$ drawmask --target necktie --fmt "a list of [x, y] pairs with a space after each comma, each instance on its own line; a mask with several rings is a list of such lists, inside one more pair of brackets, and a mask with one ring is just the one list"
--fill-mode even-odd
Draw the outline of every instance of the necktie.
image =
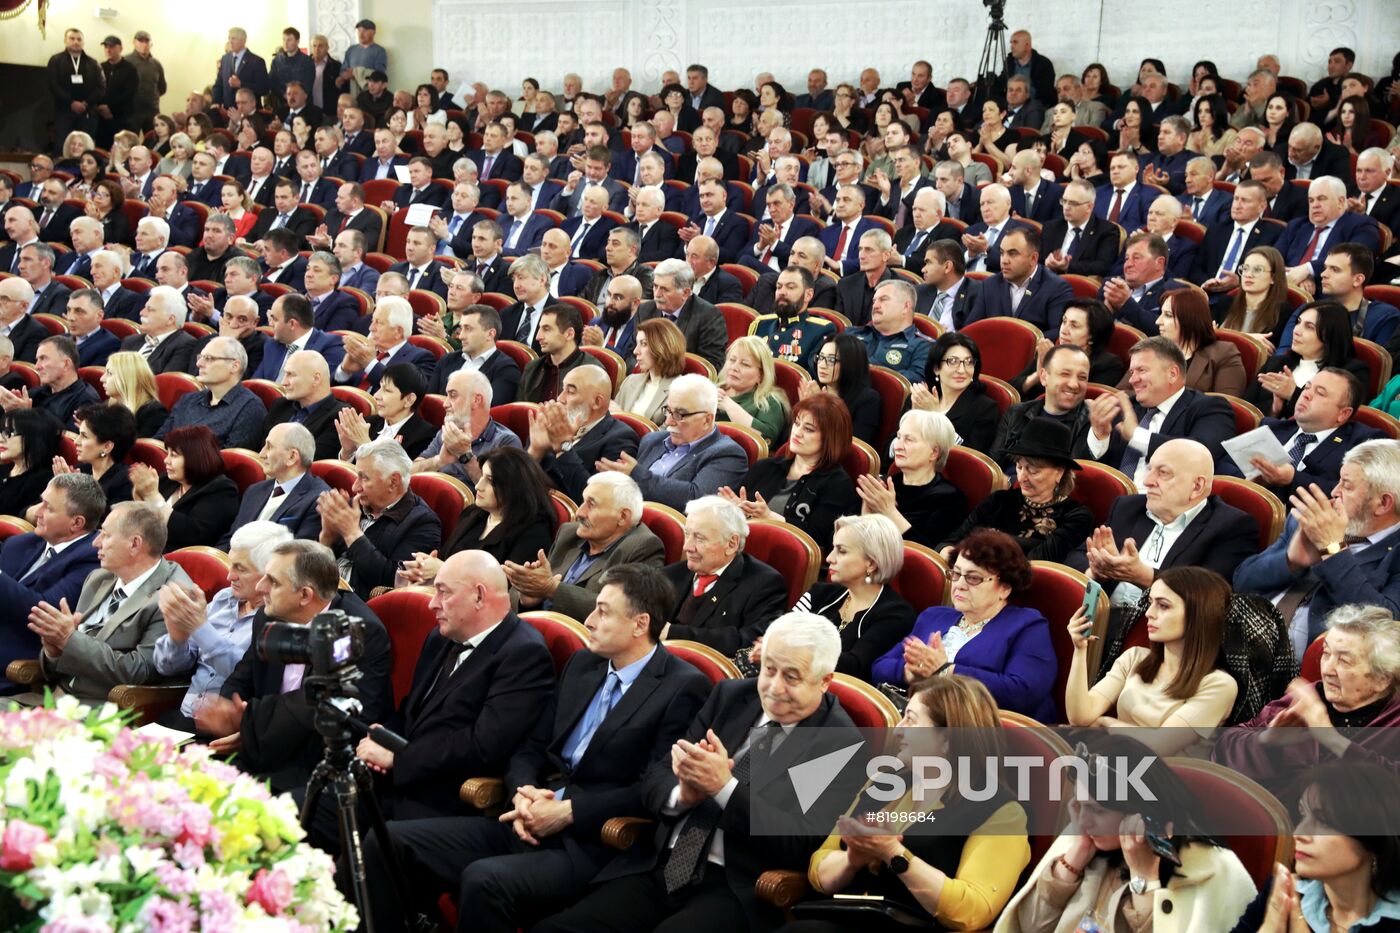
[[203, 186], [203, 182], [194, 181], [189, 187], [188, 193], [192, 198], [197, 197]]
[[[1126, 446], [1124, 454], [1119, 469], [1131, 478], [1135, 473], [1142, 456], [1138, 451], [1130, 446]], [[1150, 431], [1150, 425], [1152, 420], [1158, 412], [1157, 408], [1152, 407], [1142, 410], [1139, 419], [1139, 425]]]
[[[765, 250], [760, 260], [760, 265], [767, 267], [771, 260], [773, 253], [773, 244], [770, 244]], [[778, 230], [777, 239], [775, 239], [774, 244], [781, 241], [782, 235], [782, 225], [778, 225]]]
[[40, 557], [26, 572], [20, 579], [22, 580], [32, 575], [45, 565], [55, 556], [56, 552], [54, 547], [50, 544], [43, 552]]
[[1313, 234], [1301, 259], [1301, 263], [1307, 263], [1312, 260], [1321, 236], [1327, 229], [1329, 225], [1315, 226]]
[[1026, 217], [1032, 217], [1034, 212], [1035, 193], [1027, 190], [1025, 197]]
[[413, 267], [410, 271], [409, 283], [410, 285], [410, 290], [416, 289], [423, 274], [422, 270]]
[[90, 632], [96, 629], [114, 616], [128, 596], [122, 586], [118, 585], [114, 589], [98, 622], [90, 625], [85, 622], [82, 627], [86, 631]]
[[570, 763], [571, 769], [576, 767], [589, 746], [598, 729], [621, 697], [621, 681], [616, 671], [609, 671], [603, 688], [597, 693], [587, 708], [565, 751], [565, 757]]
[[906, 258], [911, 258], [915, 256], [927, 236], [927, 232], [923, 231], [916, 231], [916, 232], [904, 254]]
[[1199, 218], [1204, 200], [1200, 197], [1194, 197], [1192, 203], [1192, 219], [1194, 220]]
[[310, 183], [303, 183], [299, 200], [301, 203], [305, 203], [310, 200], [311, 185]]
[[708, 217], [706, 223], [704, 230], [704, 235], [708, 237], [712, 236], [716, 223], [716, 219], [713, 217]]
[[487, 155], [483, 168], [479, 176], [484, 179], [489, 179], [496, 159], [495, 155]]
[[159, 343], [153, 338], [147, 337], [140, 349], [139, 352], [142, 357], [148, 360]]
[[893, 221], [896, 229], [900, 229], [904, 226], [907, 216], [907, 205], [902, 197], [898, 203], [898, 207]]
[[701, 597], [705, 592], [718, 578], [718, 574], [698, 574], [696, 578], [692, 592], [693, 596], [697, 598]]
[[[668, 894], [673, 894], [693, 883], [703, 869], [713, 836], [724, 810], [709, 797], [697, 806], [685, 817], [674, 844], [667, 855], [663, 873], [664, 886]], [[731, 774], [740, 785], [749, 783], [752, 764], [752, 742], [736, 758]], [[765, 731], [779, 725], [770, 721], [762, 727]]]
[[523, 309], [520, 327], [516, 337], [517, 341], [528, 345], [531, 333], [531, 326], [534, 313], [534, 309], [528, 306]]
[[1110, 221], [1117, 223], [1118, 221], [1122, 205], [1122, 201], [1124, 193], [1124, 189], [1118, 187], [1115, 191], [1115, 196], [1108, 217]]
[[1288, 451], [1288, 455], [1292, 465], [1295, 469], [1298, 468], [1303, 458], [1306, 447], [1316, 441], [1316, 435], [1308, 433], [1300, 433]]
[[455, 235], [462, 222], [461, 216], [454, 214], [452, 218], [449, 221], [448, 226], [449, 240], [456, 236]]
[[46, 208], [41, 218], [39, 226], [41, 230], [47, 228], [52, 220], [55, 212], [53, 208]]
[[848, 225], [843, 225], [839, 234], [834, 253], [834, 257], [838, 262], [843, 259], [848, 236], [850, 229]]
[[1071, 230], [1071, 239], [1068, 248], [1068, 257], [1072, 259], [1076, 257], [1080, 244], [1081, 228], [1076, 227]]
[[1237, 226], [1228, 251], [1217, 274], [1217, 278], [1225, 274], [1234, 272], [1244, 234], [1244, 228]]
[[1379, 192], [1372, 192], [1371, 194], [1367, 195], [1363, 213], [1369, 215], [1379, 196]]
[[376, 359], [374, 363], [367, 367], [362, 378], [359, 388], [368, 390], [372, 381], [372, 375], [383, 363], [387, 359], [388, 355], [387, 351], [379, 350], [376, 354]]
[[577, 259], [579, 251], [588, 231], [593, 223], [584, 221], [579, 227], [572, 242], [571, 256]]

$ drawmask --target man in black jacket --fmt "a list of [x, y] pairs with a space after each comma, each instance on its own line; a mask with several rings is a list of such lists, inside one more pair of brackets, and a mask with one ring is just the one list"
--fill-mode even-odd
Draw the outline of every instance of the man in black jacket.
[[105, 91], [102, 103], [97, 108], [97, 132], [94, 138], [97, 146], [108, 149], [111, 145], [114, 136], [118, 131], [133, 129], [131, 116], [135, 106], [140, 80], [137, 70], [133, 64], [122, 56], [122, 40], [113, 34], [103, 40], [105, 60], [100, 65], [105, 84]]
[[98, 108], [104, 100], [105, 84], [99, 62], [84, 52], [84, 36], [80, 30], [69, 28], [64, 33], [64, 51], [54, 54], [46, 64], [46, 76], [50, 94], [53, 98], [55, 151], [60, 151], [69, 134], [75, 131], [82, 131], [91, 134], [95, 131]]
[[1021, 75], [1029, 79], [1034, 97], [1047, 109], [1053, 108], [1057, 102], [1054, 65], [1050, 59], [1033, 49], [1031, 34], [1026, 30], [1018, 30], [1010, 37], [1010, 49], [1003, 72], [997, 78], [997, 93], [1005, 97], [1008, 80], [1015, 75]]
[[1067, 184], [1059, 201], [1062, 216], [1049, 220], [1044, 227], [1042, 239], [1045, 266], [1055, 273], [1102, 277], [1108, 275], [1118, 257], [1120, 228], [1094, 214], [1094, 188], [1088, 181], [1076, 180]]
[[[470, 304], [461, 310], [457, 325], [456, 334], [463, 348], [443, 356], [434, 370], [432, 380], [428, 388], [430, 394], [446, 395], [448, 391], [448, 379], [463, 368], [468, 357], [479, 362], [477, 368], [491, 383], [492, 390], [491, 405], [499, 405], [515, 401], [522, 371], [514, 359], [496, 348], [496, 341], [502, 325], [499, 312], [490, 306], [482, 304]], [[460, 279], [454, 278], [454, 286]]]
[[688, 640], [705, 644], [729, 656], [761, 637], [770, 622], [784, 612], [788, 602], [788, 582], [777, 570], [742, 551], [750, 528], [740, 507], [717, 496], [704, 496], [687, 504], [683, 559], [661, 570], [672, 590], [663, 638]]
[[787, 767], [829, 751], [845, 750], [860, 740], [848, 716], [828, 689], [839, 650], [837, 629], [822, 617], [807, 613], [790, 613], [774, 621], [764, 637], [764, 669], [757, 679], [721, 681], [670, 754], [651, 766], [640, 789], [645, 812], [659, 821], [652, 845], [636, 844], [609, 863], [595, 878], [595, 887], [573, 907], [533, 927], [535, 933], [606, 929], [666, 929], [676, 931], [731, 929], [763, 933], [782, 923], [781, 911], [759, 901], [754, 885], [762, 871], [773, 869], [803, 870], [821, 839], [814, 827], [831, 814], [830, 826], [855, 795], [849, 783], [853, 771], [865, 772], [858, 756], [832, 779], [832, 786], [808, 808], [799, 804]]
[[318, 350], [300, 350], [292, 354], [285, 364], [281, 384], [285, 394], [271, 406], [249, 447], [260, 449], [274, 426], [293, 422], [303, 425], [313, 436], [315, 443], [315, 459], [332, 459], [338, 456], [340, 444], [335, 427], [339, 412], [349, 405], [333, 396], [329, 364]]
[[[710, 690], [710, 681], [657, 643], [667, 587], [654, 568], [626, 564], [606, 571], [596, 610], [588, 617], [589, 644], [567, 662], [557, 690], [533, 727], [509, 734], [512, 741], [526, 736], [509, 761], [504, 780], [509, 809], [500, 819], [486, 817], [390, 823], [390, 833], [406, 861], [415, 907], [431, 912], [443, 891], [459, 892], [458, 913], [481, 933], [511, 933], [541, 915], [541, 908], [567, 906], [614, 854], [598, 839], [604, 821], [616, 815], [642, 815], [642, 779], [652, 765], [665, 759]], [[397, 929], [401, 919], [386, 885], [376, 885], [371, 910], [376, 928]], [[462, 554], [450, 558], [436, 578], [444, 616], [453, 608], [452, 581], [443, 577]], [[525, 684], [493, 684], [488, 703], [525, 692]], [[366, 846], [366, 864], [379, 867], [382, 856], [375, 838]], [[457, 733], [441, 745], [470, 748]], [[530, 627], [508, 615], [500, 626]], [[549, 695], [547, 685], [534, 693], [541, 701]], [[507, 601], [493, 613], [509, 612]]]
[[384, 625], [357, 595], [338, 590], [339, 574], [334, 557], [326, 547], [311, 541], [295, 540], [277, 546], [257, 587], [266, 601], [253, 620], [250, 648], [222, 686], [220, 698], [207, 699], [196, 708], [195, 720], [201, 734], [219, 736], [211, 745], [220, 752], [238, 752], [237, 763], [248, 772], [268, 778], [276, 792], [303, 790], [315, 765], [325, 749], [314, 725], [315, 710], [305, 688], [306, 666], [262, 658], [257, 648], [269, 621], [303, 626], [326, 610], [341, 610], [364, 623], [365, 647], [358, 665], [363, 677], [357, 685], [366, 721], [383, 721], [393, 709], [390, 673], [393, 651]]
[[531, 417], [527, 449], [559, 489], [575, 501], [581, 501], [587, 481], [596, 471], [596, 464], [600, 459], [620, 460], [622, 452], [635, 457], [639, 440], [632, 428], [609, 415], [612, 381], [606, 370], [598, 366], [578, 366], [564, 375], [558, 400], [548, 402]]
[[1015, 458], [1006, 456], [1006, 451], [1016, 448], [1022, 432], [1033, 419], [1044, 418], [1060, 422], [1070, 429], [1072, 444], [1079, 445], [1087, 436], [1090, 427], [1089, 412], [1085, 400], [1089, 382], [1090, 362], [1088, 352], [1073, 344], [1058, 344], [1047, 351], [1039, 366], [1039, 380], [1045, 391], [1044, 397], [1012, 405], [1001, 419], [995, 441], [989, 454], [1009, 476], [1015, 469]]
[[322, 521], [321, 542], [336, 549], [341, 574], [364, 599], [378, 586], [393, 587], [397, 567], [418, 552], [430, 552], [439, 547], [442, 540], [441, 520], [431, 508], [408, 488], [413, 463], [397, 442], [388, 439], [370, 442], [358, 451], [354, 501], [338, 488], [323, 493], [317, 502]]
[[692, 295], [694, 272], [684, 260], [670, 259], [659, 264], [653, 274], [653, 288], [654, 300], [643, 302], [638, 308], [635, 318], [638, 324], [655, 317], [666, 317], [676, 323], [685, 338], [687, 351], [702, 356], [718, 369], [723, 366], [728, 340], [728, 332], [723, 316], [715, 306]]

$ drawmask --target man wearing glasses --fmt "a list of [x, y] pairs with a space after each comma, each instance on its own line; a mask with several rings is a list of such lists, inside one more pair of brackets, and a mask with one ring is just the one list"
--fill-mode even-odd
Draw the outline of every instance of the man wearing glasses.
[[620, 472], [630, 475], [638, 484], [646, 501], [658, 502], [683, 511], [691, 500], [716, 493], [721, 487], [736, 486], [748, 469], [748, 460], [741, 447], [714, 428], [718, 399], [715, 384], [699, 374], [687, 374], [676, 378], [669, 391], [667, 405], [664, 409], [664, 430], [653, 432], [642, 439], [636, 458], [625, 453], [617, 460], [601, 459], [597, 464], [599, 471]]
[[220, 336], [209, 342], [199, 354], [196, 361], [198, 382], [203, 386], [203, 391], [183, 395], [176, 403], [156, 437], [163, 438], [170, 430], [201, 424], [209, 428], [217, 437], [221, 447], [260, 448], [259, 428], [266, 415], [266, 409], [258, 397], [241, 382], [247, 367], [246, 354], [238, 341]]
[[49, 156], [40, 154], [33, 157], [29, 163], [30, 181], [20, 183], [15, 189], [13, 196], [37, 201], [44, 183], [50, 176], [53, 170], [53, 161]]

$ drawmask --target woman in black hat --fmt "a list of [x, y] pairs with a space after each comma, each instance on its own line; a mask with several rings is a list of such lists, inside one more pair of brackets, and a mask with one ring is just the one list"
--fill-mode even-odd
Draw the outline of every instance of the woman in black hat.
[[1085, 540], [1095, 525], [1090, 510], [1069, 497], [1074, 485], [1074, 471], [1081, 469], [1071, 454], [1071, 432], [1063, 423], [1038, 417], [1027, 424], [1017, 442], [1007, 453], [1016, 463], [1016, 485], [1009, 489], [994, 492], [974, 509], [962, 526], [941, 546], [946, 558], [956, 543], [976, 528], [989, 528], [1005, 532], [1017, 541], [1028, 559], [1059, 561]]

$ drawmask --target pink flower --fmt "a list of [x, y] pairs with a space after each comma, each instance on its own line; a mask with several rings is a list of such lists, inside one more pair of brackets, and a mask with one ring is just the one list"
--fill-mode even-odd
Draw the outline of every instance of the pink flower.
[[290, 905], [294, 892], [291, 882], [283, 871], [276, 869], [270, 872], [266, 869], [260, 869], [257, 873], [247, 895], [247, 902], [259, 904], [270, 916], [279, 916], [283, 910]]
[[197, 911], [189, 904], [154, 896], [147, 904], [144, 913], [144, 919], [151, 933], [189, 933], [196, 928], [199, 918]]
[[49, 841], [47, 833], [41, 828], [21, 820], [16, 819], [8, 821], [5, 826], [3, 837], [0, 841], [0, 870], [15, 872], [26, 872], [33, 867], [33, 851], [36, 846]]
[[198, 804], [186, 803], [180, 809], [183, 826], [183, 831], [179, 837], [179, 841], [191, 843], [201, 847], [208, 844], [212, 840], [211, 827], [211, 814], [208, 807]]
[[103, 921], [95, 918], [78, 918], [64, 917], [44, 925], [39, 933], [111, 933], [111, 927]]

